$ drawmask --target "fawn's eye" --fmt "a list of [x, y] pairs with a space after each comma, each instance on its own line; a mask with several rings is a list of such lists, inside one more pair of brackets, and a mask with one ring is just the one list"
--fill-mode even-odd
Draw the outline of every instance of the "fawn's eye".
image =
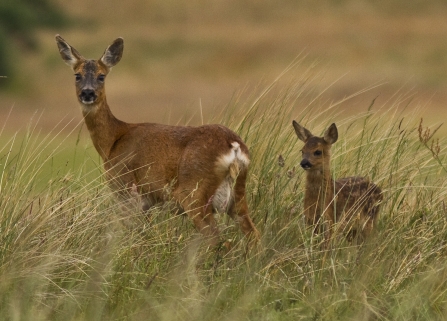
[[101, 74], [99, 76], [98, 74], [97, 80], [100, 82], [104, 82], [105, 78], [105, 75]]
[[75, 75], [75, 81], [78, 82], [80, 81], [82, 77], [81, 78], [81, 74], [77, 73]]
[[322, 155], [322, 151], [321, 150], [317, 150], [314, 152], [314, 156], [321, 156]]

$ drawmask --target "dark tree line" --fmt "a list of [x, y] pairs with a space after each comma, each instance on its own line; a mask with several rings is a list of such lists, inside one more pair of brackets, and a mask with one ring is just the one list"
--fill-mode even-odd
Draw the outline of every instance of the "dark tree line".
[[[50, 0], [0, 0], [0, 76], [5, 76], [11, 79], [15, 77], [16, 71], [14, 67], [17, 62], [18, 57], [14, 53], [21, 50], [36, 50], [38, 47], [36, 36], [36, 31], [40, 28], [45, 28], [62, 27], [68, 25], [68, 16]], [[0, 79], [0, 90], [7, 82]]]

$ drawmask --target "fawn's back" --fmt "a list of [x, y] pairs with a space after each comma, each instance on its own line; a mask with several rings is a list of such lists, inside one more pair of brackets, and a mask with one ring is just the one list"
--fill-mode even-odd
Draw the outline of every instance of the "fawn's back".
[[348, 232], [350, 236], [356, 236], [360, 231], [364, 238], [369, 235], [372, 231], [377, 222], [379, 215], [380, 203], [383, 197], [381, 189], [375, 184], [369, 181], [369, 179], [364, 177], [348, 177], [335, 180], [335, 221], [340, 223], [340, 227], [343, 231]]

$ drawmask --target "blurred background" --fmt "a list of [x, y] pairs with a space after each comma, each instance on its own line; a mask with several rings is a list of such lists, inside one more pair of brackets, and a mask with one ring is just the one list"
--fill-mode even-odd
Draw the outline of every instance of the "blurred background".
[[252, 96], [270, 84], [297, 58], [301, 61], [283, 77], [284, 87], [295, 76], [312, 70], [308, 90], [315, 95], [324, 92], [322, 104], [329, 104], [367, 88], [373, 88], [337, 106], [341, 112], [365, 111], [375, 98], [378, 106], [400, 95], [404, 105], [423, 107], [423, 117], [431, 122], [441, 122], [446, 118], [447, 80], [447, 5], [446, 0], [335, 0], [329, 1], [297, 0], [106, 0], [69, 2], [61, 0], [2, 0], [0, 4], [0, 77], [0, 94], [1, 124], [7, 134], [26, 127], [32, 119], [40, 118], [37, 126], [44, 132], [69, 123], [65, 130], [69, 130], [82, 120], [75, 95], [73, 73], [60, 58], [53, 36], [58, 33], [87, 58], [99, 58], [107, 46], [118, 36], [125, 39], [124, 57], [108, 77], [106, 86], [109, 105], [117, 117], [129, 122], [152, 122], [201, 124], [202, 115], [205, 121], [236, 97]]

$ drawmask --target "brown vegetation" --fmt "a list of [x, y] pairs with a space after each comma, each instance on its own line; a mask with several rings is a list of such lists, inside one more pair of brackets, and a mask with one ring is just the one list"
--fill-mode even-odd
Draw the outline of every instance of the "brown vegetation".
[[[76, 5], [58, 0], [59, 4], [78, 19], [70, 30], [64, 31], [64, 35], [79, 45], [80, 49], [87, 57], [96, 54], [98, 38], [105, 47], [109, 40], [121, 36], [132, 50], [116, 72], [117, 76], [108, 83], [110, 101], [125, 108], [114, 110], [117, 117], [132, 122], [143, 120], [174, 124], [181, 123], [202, 124], [202, 118], [209, 119], [232, 99], [234, 93], [257, 91], [256, 86], [271, 82], [299, 55], [307, 55], [305, 61], [290, 72], [289, 77], [304, 74], [311, 65], [316, 77], [309, 80], [307, 92], [312, 96], [325, 91], [323, 106], [374, 84], [381, 86], [341, 105], [339, 110], [351, 113], [365, 110], [373, 98], [377, 96], [377, 105], [381, 105], [402, 88], [403, 105], [410, 99], [415, 99], [422, 106], [426, 106], [424, 117], [429, 123], [445, 116], [444, 104], [447, 99], [447, 59], [445, 41], [447, 37], [446, 5], [441, 1], [416, 1], [411, 3], [399, 1], [266, 1], [211, 1], [197, 0], [185, 2], [153, 0], [149, 1], [135, 0], [124, 2], [115, 0], [98, 2], [93, 6], [87, 0], [79, 0]], [[53, 46], [53, 35], [61, 30], [40, 32], [39, 39], [42, 44], [40, 54], [19, 53], [24, 72], [21, 86], [14, 93], [0, 94], [3, 117], [14, 105], [14, 110], [6, 126], [11, 130], [26, 124], [36, 109], [45, 110], [45, 116], [39, 124], [46, 129], [52, 129], [62, 118], [82, 120], [72, 98], [74, 89], [69, 85], [54, 87], [66, 81], [66, 74], [60, 70]], [[290, 80], [284, 76], [284, 84]]]

